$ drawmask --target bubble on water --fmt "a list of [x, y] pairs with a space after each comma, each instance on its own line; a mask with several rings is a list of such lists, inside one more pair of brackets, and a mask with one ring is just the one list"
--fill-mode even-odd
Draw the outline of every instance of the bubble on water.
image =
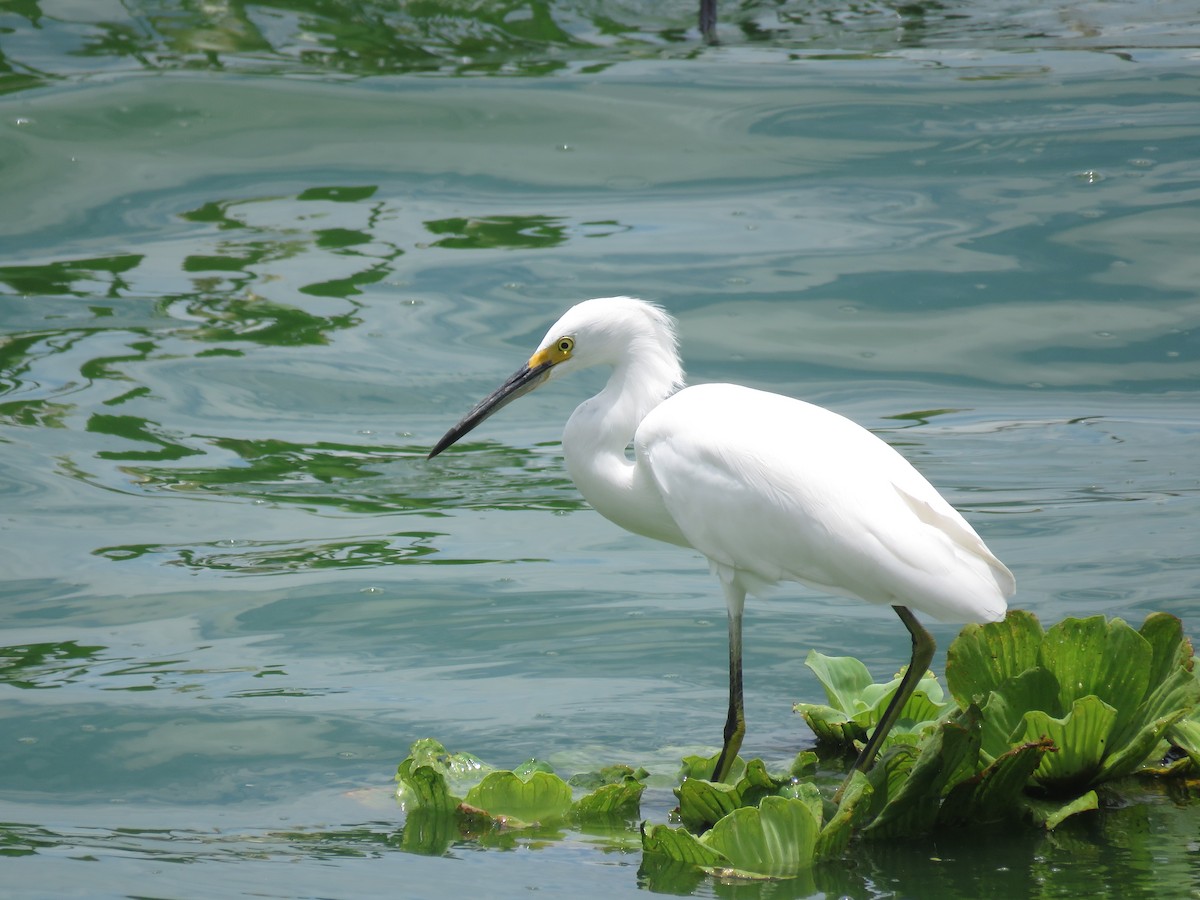
[[1099, 183], [1105, 180], [1105, 176], [1097, 170], [1085, 170], [1076, 174], [1075, 179], [1085, 184], [1094, 184]]

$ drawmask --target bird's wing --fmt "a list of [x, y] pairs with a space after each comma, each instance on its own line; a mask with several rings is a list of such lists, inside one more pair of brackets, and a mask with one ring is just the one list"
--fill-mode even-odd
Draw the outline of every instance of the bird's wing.
[[876, 602], [909, 606], [952, 621], [986, 621], [1002, 617], [1013, 578], [963, 518], [904, 458], [879, 438], [844, 417], [802, 401], [731, 385], [702, 385], [679, 392], [646, 416], [635, 437], [635, 450], [685, 537], [725, 579], [737, 578], [751, 591], [782, 581], [797, 581], [831, 592]]

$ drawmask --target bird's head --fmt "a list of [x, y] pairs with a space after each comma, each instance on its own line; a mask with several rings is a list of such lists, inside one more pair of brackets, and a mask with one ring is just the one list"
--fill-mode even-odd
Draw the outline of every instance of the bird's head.
[[528, 361], [494, 392], [482, 400], [439, 440], [427, 457], [432, 458], [459, 440], [496, 411], [551, 379], [573, 371], [599, 365], [618, 366], [632, 355], [645, 351], [660, 357], [677, 371], [671, 377], [677, 384], [683, 378], [678, 366], [675, 332], [671, 318], [656, 305], [630, 297], [612, 297], [584, 301], [572, 307], [551, 327]]

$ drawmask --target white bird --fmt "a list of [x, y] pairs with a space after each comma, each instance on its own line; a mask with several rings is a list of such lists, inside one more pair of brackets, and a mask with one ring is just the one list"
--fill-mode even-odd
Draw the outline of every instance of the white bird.
[[729, 705], [722, 749], [711, 780], [724, 781], [733, 766], [745, 732], [742, 692], [742, 621], [745, 597], [784, 581], [798, 582], [820, 591], [892, 606], [912, 635], [913, 655], [899, 687], [851, 770], [869, 770], [882, 743], [932, 659], [936, 642], [911, 612], [917, 610], [951, 623], [1000, 621], [1016, 585], [1013, 577], [966, 521], [911, 464], [883, 440], [843, 416], [797, 399], [731, 384], [685, 386], [673, 320], [658, 306], [628, 296], [588, 300], [571, 308], [552, 326], [528, 362], [449, 430], [428, 454], [435, 457], [509, 402], [558, 376], [593, 366], [612, 367], [606, 387], [577, 407], [566, 424], [562, 442], [568, 472], [585, 499], [601, 514], [628, 531], [700, 551], [721, 581], [729, 613]]

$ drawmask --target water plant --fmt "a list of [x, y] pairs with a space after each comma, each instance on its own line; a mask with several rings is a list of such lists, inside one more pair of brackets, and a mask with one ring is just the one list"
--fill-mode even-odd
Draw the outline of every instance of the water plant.
[[[1193, 671], [1193, 652], [1178, 619], [1165, 613], [1152, 614], [1137, 631], [1120, 619], [1068, 618], [1044, 630], [1033, 613], [1012, 610], [1002, 622], [964, 627], [947, 652], [946, 681], [953, 702], [945, 702], [935, 676], [928, 672], [904, 709], [892, 743], [918, 741], [944, 719], [960, 717], [977, 705], [982, 718], [981, 759], [985, 764], [1022, 745], [1049, 739], [1054, 748], [1030, 775], [1030, 784], [1051, 796], [1078, 794], [1093, 786], [1131, 774], [1146, 762], [1166, 736], [1200, 759], [1200, 723], [1190, 717], [1200, 703], [1200, 683]], [[851, 753], [892, 696], [900, 676], [885, 684], [874, 684], [862, 663], [851, 658], [832, 658], [813, 653], [807, 663], [822, 682], [829, 705], [799, 703], [795, 705], [828, 754]]]
[[[1155, 771], [1166, 775], [1200, 763], [1200, 681], [1194, 671], [1192, 649], [1175, 617], [1154, 613], [1136, 631], [1120, 619], [1068, 619], [1044, 630], [1033, 614], [1013, 611], [1003, 622], [965, 628], [948, 649], [946, 677], [949, 699], [932, 673], [924, 674], [876, 766], [866, 774], [855, 772], [838, 806], [826, 798], [839, 774], [826, 764], [853, 751], [886, 706], [900, 679], [877, 685], [859, 660], [810, 654], [807, 663], [824, 685], [828, 704], [796, 704], [818, 739], [816, 751], [803, 750], [785, 770], [773, 771], [759, 759], [734, 761], [728, 784], [708, 781], [716, 758], [687, 757], [680, 770], [673, 824], [641, 824], [642, 867], [650, 884], [665, 873], [691, 872], [735, 879], [795, 878], [843, 855], [850, 841], [915, 839], [935, 831], [1019, 821], [1050, 830], [1075, 814], [1099, 808], [1098, 786], [1143, 770], [1173, 742], [1181, 762]], [[564, 781], [544, 763], [532, 761], [511, 771], [494, 769], [468, 754], [450, 754], [438, 741], [418, 740], [397, 771], [398, 793], [408, 809], [403, 845], [421, 852], [441, 852], [455, 839], [474, 838], [485, 842], [520, 832], [547, 835], [547, 828], [606, 823], [632, 831], [648, 772], [619, 765]]]
[[[625, 766], [613, 766], [572, 778], [570, 783], [557, 775], [547, 763], [533, 759], [511, 770], [496, 769], [468, 753], [451, 753], [435, 739], [417, 740], [397, 769], [397, 797], [407, 810], [404, 848], [424, 853], [442, 853], [454, 840], [545, 829], [569, 824], [574, 826], [627, 824], [637, 820], [646, 771]], [[592, 789], [576, 799], [572, 784], [585, 784]]]
[[964, 628], [948, 650], [946, 673], [948, 689], [961, 709], [977, 703], [983, 716], [982, 755], [991, 760], [1019, 743], [1040, 739], [1052, 740], [1056, 752], [1046, 755], [1031, 776], [1032, 783], [1046, 794], [1065, 796], [1132, 774], [1148, 760], [1168, 730], [1188, 717], [1200, 703], [1200, 684], [1193, 673], [1193, 651], [1178, 619], [1163, 613], [1151, 614], [1137, 631], [1120, 619], [1107, 620], [1101, 616], [1065, 619], [1044, 631], [1033, 614], [1015, 610], [1002, 623]]

